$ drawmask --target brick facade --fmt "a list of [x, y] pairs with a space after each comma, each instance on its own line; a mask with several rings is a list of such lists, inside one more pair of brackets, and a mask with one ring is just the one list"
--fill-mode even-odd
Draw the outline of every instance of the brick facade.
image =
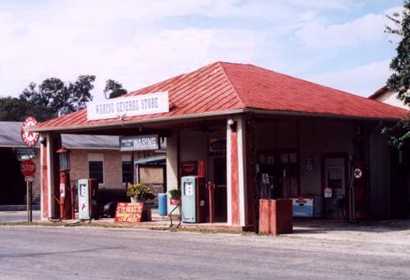
[[122, 179], [122, 160], [123, 156], [129, 153], [124, 153], [117, 150], [71, 150], [70, 155], [71, 166], [70, 175], [70, 179], [72, 183], [76, 182], [78, 179], [85, 178], [89, 178], [89, 167], [88, 162], [94, 158], [98, 158], [98, 160], [103, 160], [103, 181], [102, 188], [117, 189], [123, 188]]

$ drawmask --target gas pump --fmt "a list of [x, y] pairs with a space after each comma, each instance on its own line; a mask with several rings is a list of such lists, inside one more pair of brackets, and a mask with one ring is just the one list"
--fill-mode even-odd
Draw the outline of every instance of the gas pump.
[[94, 179], [79, 179], [77, 188], [78, 192], [78, 202], [79, 220], [91, 220], [92, 218], [97, 219], [98, 217], [97, 197], [98, 189], [98, 182]]
[[73, 215], [72, 200], [72, 194], [70, 186], [70, 178], [69, 173], [70, 169], [69, 150], [64, 148], [60, 148], [56, 153], [58, 154], [60, 171], [59, 176], [59, 182], [60, 192], [58, 201], [60, 209], [60, 220], [67, 219], [74, 219]]
[[182, 171], [181, 184], [181, 207], [182, 221], [186, 223], [201, 223], [208, 222], [209, 216], [209, 208], [208, 189], [205, 180], [206, 169], [205, 168], [205, 161], [199, 160], [200, 161], [187, 162], [183, 162], [181, 166]]

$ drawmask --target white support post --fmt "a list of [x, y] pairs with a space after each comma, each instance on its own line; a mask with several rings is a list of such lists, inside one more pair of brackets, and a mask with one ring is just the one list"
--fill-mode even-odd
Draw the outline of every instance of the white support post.
[[54, 196], [55, 198], [54, 189], [54, 167], [53, 152], [53, 148], [54, 144], [53, 141], [53, 137], [49, 134], [47, 134], [46, 138], [47, 144], [46, 148], [47, 158], [47, 172], [48, 198], [48, 218], [52, 218], [54, 217], [55, 209]]
[[246, 192], [246, 175], [245, 177], [246, 171], [246, 150], [245, 123], [243, 118], [237, 120], [238, 124], [237, 128], [238, 136], [238, 164], [239, 186], [239, 195], [240, 223], [241, 227], [246, 225], [246, 210], [247, 212], [246, 203], [247, 199]]
[[231, 129], [229, 125], [229, 123], [227, 123], [226, 134], [226, 158], [227, 162], [226, 165], [226, 169], [227, 175], [226, 173], [227, 187], [227, 223], [228, 225], [232, 225], [232, 188], [231, 171], [232, 167], [231, 160]]
[[[227, 221], [228, 225], [233, 225], [233, 215], [239, 215], [239, 226], [246, 226], [246, 167], [245, 130], [245, 125], [242, 117], [236, 117], [228, 120], [227, 123], [227, 132], [226, 136], [227, 146], [227, 196]], [[232, 141], [236, 141], [236, 153], [237, 162], [232, 162], [232, 152], [235, 152], [232, 148]], [[232, 177], [233, 172], [237, 172], [238, 175], [237, 180], [237, 186], [233, 186]], [[237, 207], [240, 213], [232, 213], [233, 203], [238, 203]], [[236, 131], [236, 138], [232, 138], [233, 126]], [[238, 197], [233, 197], [233, 193], [237, 193]], [[237, 190], [233, 191], [233, 187], [238, 188]]]
[[[172, 136], [167, 138], [167, 148], [166, 167], [167, 171], [166, 174], [167, 178], [166, 183], [167, 181], [167, 192], [173, 189], [177, 189], [178, 187], [178, 136], [175, 132]], [[170, 204], [170, 200], [168, 198], [168, 212], [169, 212], [176, 206], [174, 206]], [[179, 212], [175, 210], [174, 214], [179, 214]]]

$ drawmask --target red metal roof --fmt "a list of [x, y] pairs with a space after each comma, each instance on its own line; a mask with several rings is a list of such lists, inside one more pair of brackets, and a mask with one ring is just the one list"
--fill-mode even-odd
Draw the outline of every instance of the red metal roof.
[[181, 75], [129, 93], [128, 96], [144, 94], [168, 90], [170, 103], [170, 112], [158, 114], [111, 119], [88, 121], [86, 111], [84, 110], [70, 114], [41, 123], [37, 129], [41, 131], [88, 128], [93, 127], [102, 127], [153, 121], [163, 121], [172, 119], [198, 117], [209, 115], [227, 114], [254, 109], [273, 112], [285, 112], [355, 118], [382, 119], [399, 119], [405, 117], [409, 112], [383, 103], [303, 80], [252, 65], [221, 62], [215, 62], [190, 73]]

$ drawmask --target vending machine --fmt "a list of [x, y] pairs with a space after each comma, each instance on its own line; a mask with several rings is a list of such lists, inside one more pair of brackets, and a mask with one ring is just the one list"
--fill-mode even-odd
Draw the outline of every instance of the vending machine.
[[208, 215], [209, 211], [208, 207], [207, 190], [204, 177], [194, 176], [185, 176], [181, 178], [181, 205], [182, 222], [189, 223], [203, 223], [208, 221]]

